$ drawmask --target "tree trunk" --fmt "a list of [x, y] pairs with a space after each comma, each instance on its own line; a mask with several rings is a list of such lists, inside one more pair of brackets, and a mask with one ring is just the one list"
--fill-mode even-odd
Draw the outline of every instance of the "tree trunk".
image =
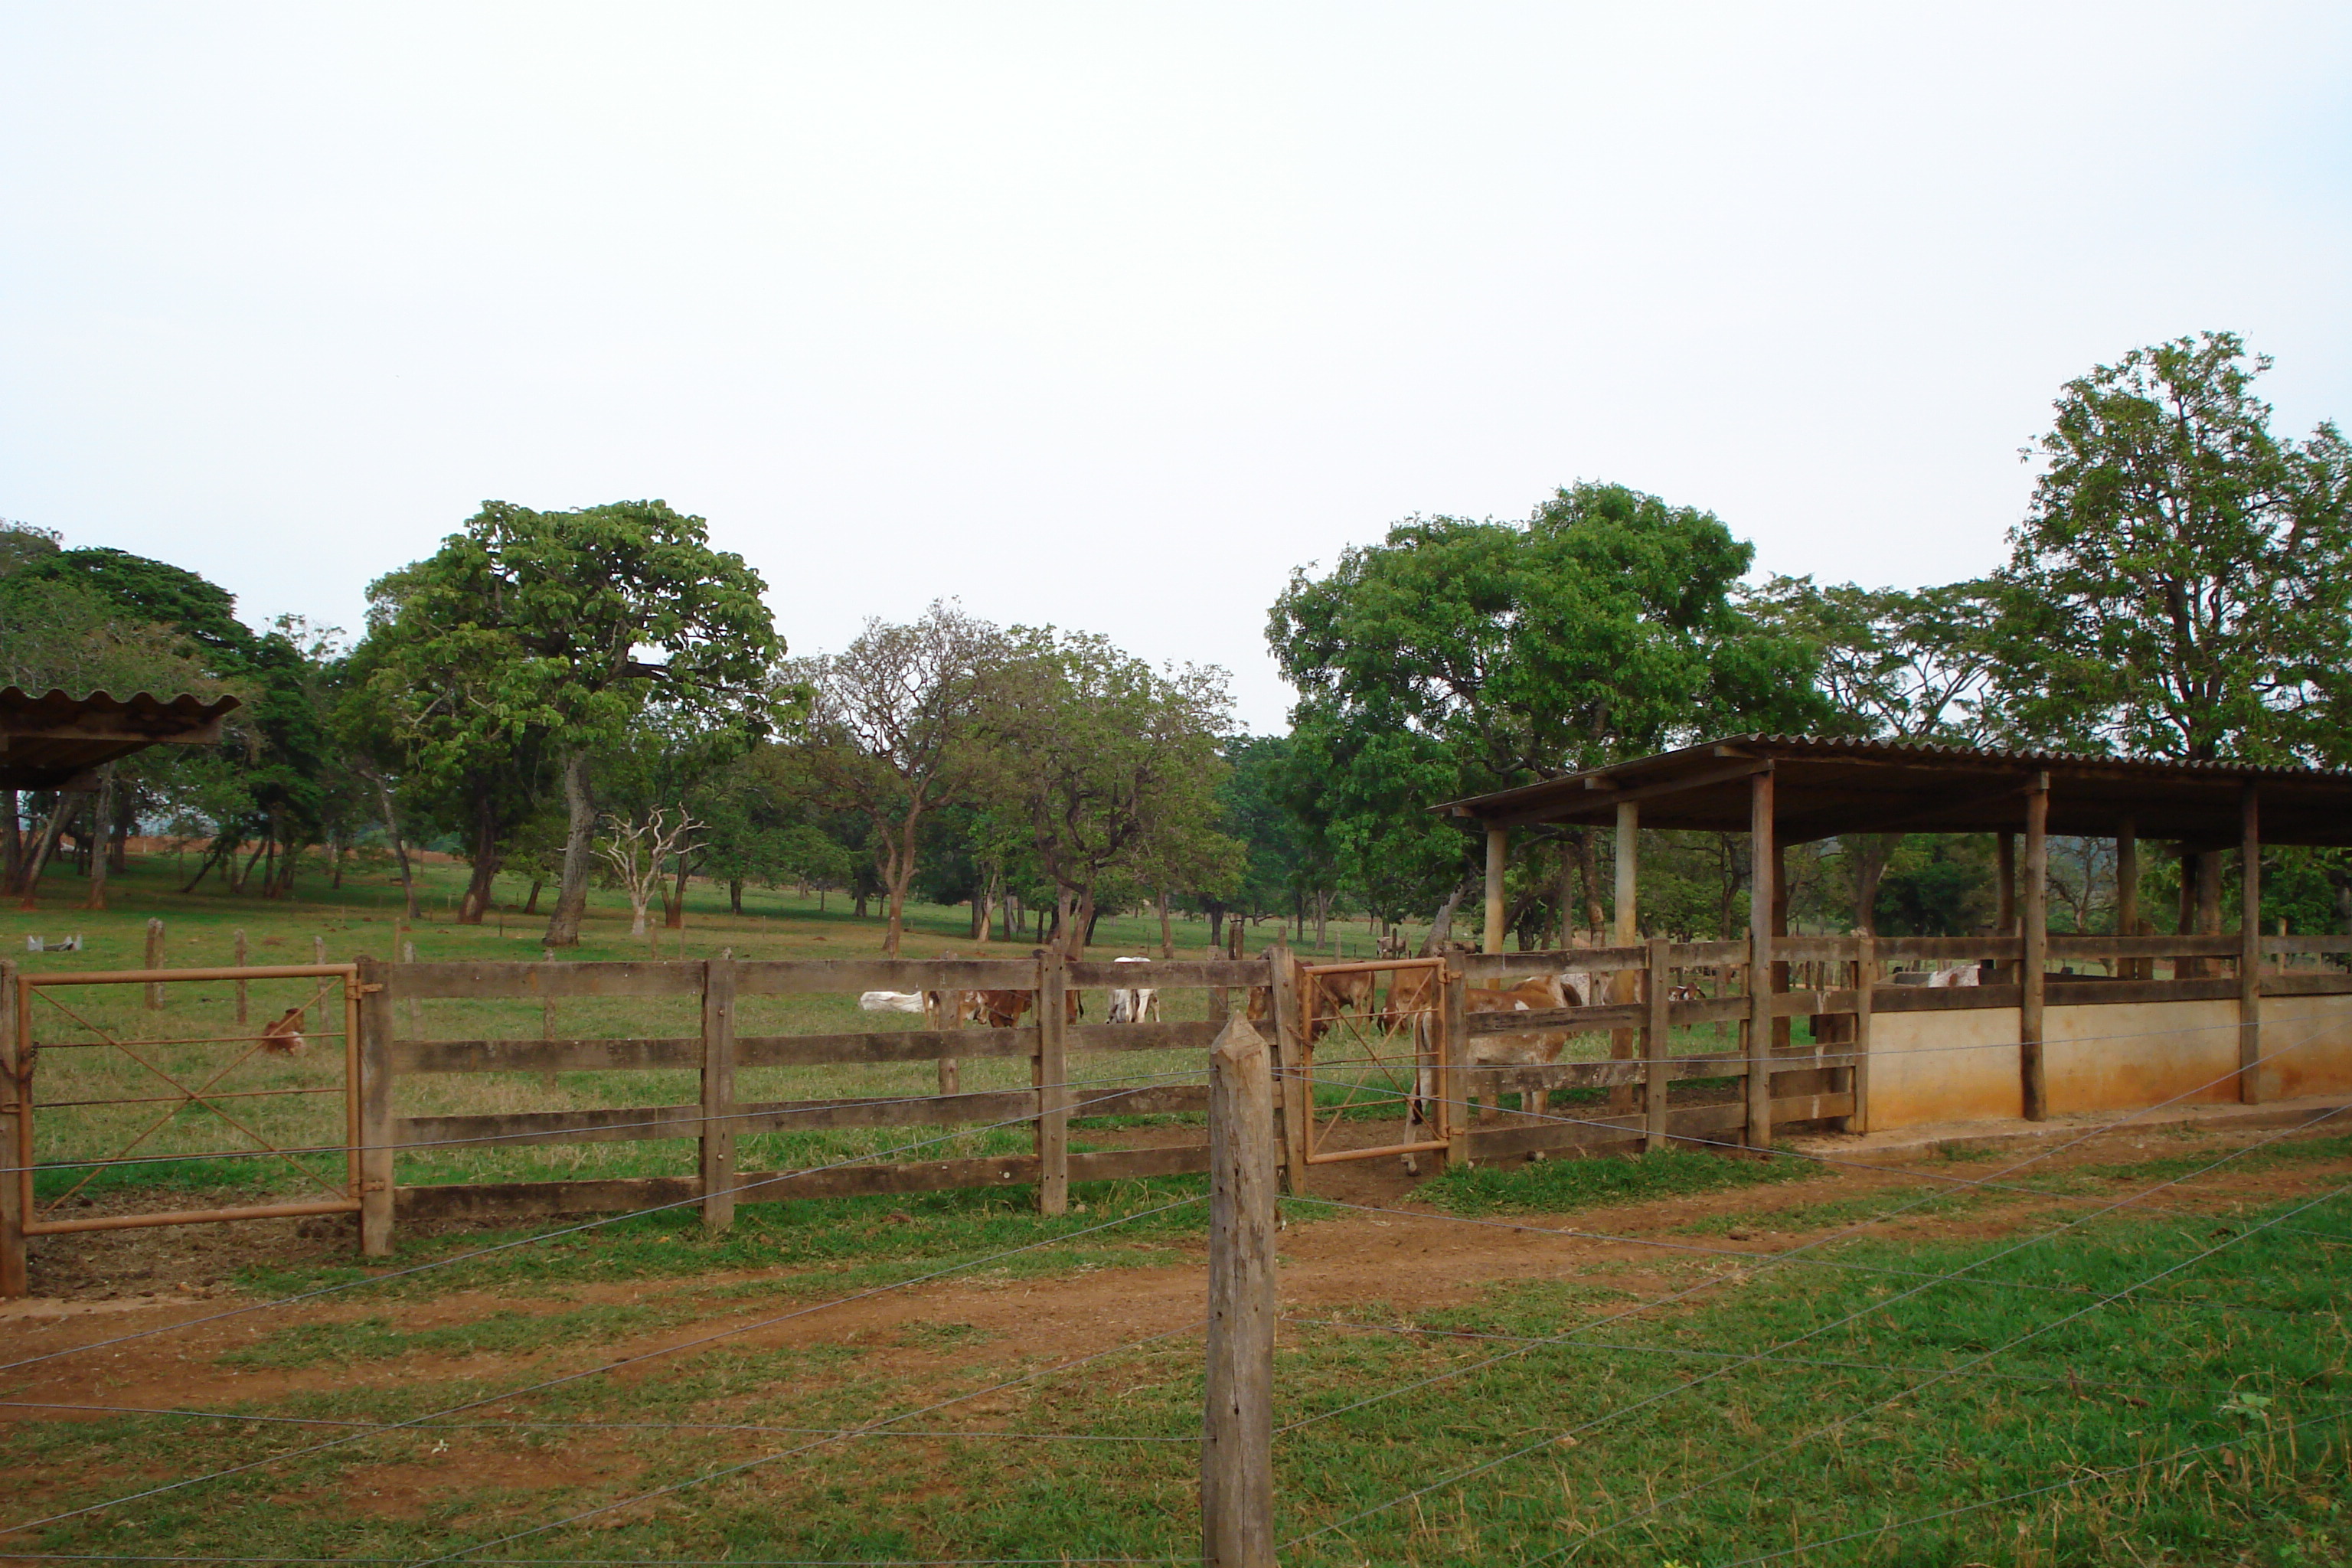
[[68, 791], [60, 793], [49, 817], [26, 858], [21, 888], [22, 898], [20, 908], [26, 910], [35, 909], [40, 878], [46, 863], [55, 847], [68, 817], [81, 805], [85, 792]]
[[1222, 906], [1212, 904], [1208, 910], [1210, 928], [1210, 948], [1221, 952], [1223, 944], [1223, 932], [1225, 912]]
[[1072, 961], [1081, 961], [1092, 936], [1092, 927], [1096, 913], [1093, 892], [1091, 885], [1081, 891], [1063, 924], [1065, 933], [1064, 952]]
[[0, 803], [5, 803], [5, 822], [0, 822], [0, 886], [15, 889], [21, 875], [24, 847], [21, 821], [20, 795], [17, 790], [12, 788], [0, 793]]
[[1159, 895], [1159, 912], [1161, 930], [1161, 956], [1163, 960], [1171, 960], [1174, 958], [1169, 893], [1163, 889]]
[[495, 878], [500, 867], [501, 858], [497, 841], [495, 815], [489, 793], [486, 790], [477, 795], [471, 876], [458, 909], [457, 922], [462, 925], [481, 925], [492, 900]]
[[645, 939], [647, 935], [647, 910], [650, 900], [633, 889], [629, 891], [632, 912], [632, 921], [631, 935], [633, 939]]
[[530, 884], [526, 903], [521, 912], [527, 915], [534, 915], [538, 912], [537, 906], [544, 879], [534, 878]]
[[[198, 869], [179, 890], [183, 895], [190, 892], [216, 864], [223, 864], [233, 851], [234, 846], [225, 836], [215, 835], [209, 844], [205, 857], [200, 862]], [[225, 864], [222, 874], [224, 881], [227, 880], [228, 871]]]
[[558, 896], [542, 943], [550, 947], [578, 946], [583, 923], [591, 869], [595, 812], [592, 787], [590, 758], [584, 750], [567, 757], [562, 773], [568, 821]]
[[1419, 956], [1426, 957], [1436, 955], [1450, 934], [1451, 925], [1458, 907], [1474, 884], [1466, 879], [1455, 887], [1436, 911], [1429, 932], [1420, 951]]
[[1853, 836], [1845, 842], [1853, 861], [1854, 897], [1853, 928], [1856, 934], [1874, 934], [1874, 908], [1876, 894], [1889, 862], [1903, 836], [1898, 834], [1865, 834]]
[[115, 793], [115, 764], [110, 763], [102, 772], [100, 788], [91, 814], [97, 843], [92, 856], [89, 891], [84, 907], [93, 910], [104, 910], [107, 907], [107, 886], [110, 859], [106, 845]]
[[740, 879], [730, 879], [729, 884], [730, 914], [740, 916], [742, 912], [742, 893], [743, 884]]
[[683, 929], [684, 922], [683, 910], [690, 868], [688, 855], [682, 850], [676, 858], [676, 868], [671, 894], [665, 901], [665, 925], [667, 929]]
[[400, 808], [392, 803], [392, 787], [380, 777], [375, 782], [376, 797], [383, 805], [383, 830], [392, 836], [392, 861], [400, 868], [400, 897], [401, 911], [411, 920], [416, 919], [416, 879], [408, 867], [408, 840], [400, 835]]

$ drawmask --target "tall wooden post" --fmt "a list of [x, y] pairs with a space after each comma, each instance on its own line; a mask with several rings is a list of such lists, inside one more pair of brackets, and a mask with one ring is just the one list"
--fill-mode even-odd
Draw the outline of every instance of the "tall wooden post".
[[1453, 1069], [1469, 1060], [1465, 974], [1449, 963], [1443, 973], [1443, 1019], [1439, 1049], [1438, 1094], [1435, 1113], [1448, 1144], [1445, 1155], [1446, 1169], [1467, 1169], [1471, 1163], [1470, 1137], [1476, 1108], [1467, 1076]]
[[1874, 985], [1877, 975], [1874, 935], [1866, 931], [1857, 936], [1854, 972], [1855, 1008], [1850, 1045], [1850, 1065], [1844, 1079], [1853, 1102], [1853, 1110], [1843, 1120], [1843, 1131], [1858, 1134], [1869, 1131], [1870, 1058]]
[[1769, 765], [1751, 777], [1750, 879], [1749, 1026], [1747, 1054], [1745, 1141], [1751, 1149], [1769, 1149], [1771, 1139], [1771, 1047], [1775, 1008], [1771, 975], [1775, 870], [1777, 866], [1774, 773]]
[[2239, 1054], [2240, 1058], [2239, 1092], [2242, 1102], [2257, 1103], [2262, 1099], [2261, 952], [2262, 871], [2258, 788], [2250, 782], [2242, 787], [2241, 817], [2242, 907], [2238, 978], [2240, 1021]]
[[[2116, 836], [2116, 935], [2127, 938], [2138, 935], [2139, 911], [2139, 860], [2135, 818], [2126, 816], [2118, 821]], [[2115, 967], [2118, 979], [2139, 980], [2152, 978], [2152, 969], [2144, 968], [2141, 959], [2121, 957]]]
[[364, 1257], [380, 1258], [392, 1255], [394, 1219], [394, 1012], [390, 989], [391, 966], [362, 955], [358, 961], [358, 976], [362, 988], [361, 1082], [361, 1245]]
[[2047, 843], [2048, 777], [2044, 773], [2026, 795], [2026, 830], [2021, 906], [2021, 931], [2020, 1064], [2024, 1119], [2034, 1121], [2045, 1121], [2049, 1113], [2044, 1051], [2044, 998], [2046, 994], [2048, 847]]
[[1039, 953], [1038, 1042], [1033, 1063], [1033, 1082], [1039, 1099], [1034, 1143], [1040, 1162], [1038, 1197], [1039, 1213], [1048, 1216], [1064, 1215], [1068, 1207], [1066, 1049], [1066, 1039], [1067, 1004], [1066, 958], [1056, 946]]
[[[247, 984], [240, 979], [234, 984], [236, 1022], [240, 1025], [247, 1024], [248, 1005]], [[248, 965], [248, 948], [247, 931], [242, 928], [236, 928], [234, 933], [234, 964], [240, 969]]]
[[[1638, 891], [1639, 803], [1622, 802], [1616, 809], [1612, 944], [1622, 948], [1636, 946], [1640, 942]], [[1639, 1001], [1642, 980], [1638, 972], [1630, 969], [1618, 971], [1613, 977], [1612, 1001], [1622, 1005]], [[1633, 1057], [1638, 1035], [1633, 1028], [1611, 1031], [1612, 1059], [1627, 1060]], [[1633, 1085], [1612, 1086], [1609, 1101], [1612, 1113], [1624, 1114], [1633, 1108]]]
[[1649, 942], [1645, 976], [1647, 1024], [1643, 1037], [1645, 1066], [1643, 1098], [1645, 1152], [1655, 1152], [1668, 1147], [1668, 1062], [1671, 1052], [1671, 970], [1669, 965], [1670, 938], [1654, 937]]
[[736, 1205], [735, 1031], [737, 970], [731, 959], [705, 961], [702, 1016], [701, 1115], [698, 1165], [702, 1186], [701, 1215], [705, 1233], [719, 1234], [731, 1226]]
[[1498, 954], [1504, 951], [1504, 928], [1507, 917], [1506, 878], [1508, 839], [1507, 828], [1492, 825], [1486, 829], [1485, 916], [1481, 952]]
[[0, 1151], [8, 1165], [20, 1168], [0, 1175], [0, 1300], [13, 1300], [28, 1294], [23, 1222], [25, 1177], [21, 1168], [30, 1163], [26, 1152], [31, 1083], [22, 1068], [18, 1035], [19, 1005], [16, 964], [0, 960]]
[[[165, 948], [165, 928], [162, 919], [152, 918], [147, 921], [144, 968], [152, 971], [164, 968]], [[164, 1003], [164, 986], [159, 982], [150, 982], [144, 988], [146, 1008], [160, 1009]]]
[[1276, 1235], [1274, 1103], [1269, 1047], [1244, 1018], [1230, 1021], [1211, 1051], [1209, 1286], [1203, 1436], [1200, 1480], [1203, 1560], [1209, 1568], [1274, 1568], [1272, 1433], [1273, 1355], [1277, 1306]]
[[1300, 1012], [1301, 976], [1296, 956], [1278, 944], [1269, 962], [1270, 995], [1275, 1035], [1271, 1048], [1276, 1075], [1276, 1111], [1282, 1155], [1281, 1168], [1285, 1189], [1295, 1194], [1305, 1193], [1312, 1110], [1306, 1070], [1307, 1045]]

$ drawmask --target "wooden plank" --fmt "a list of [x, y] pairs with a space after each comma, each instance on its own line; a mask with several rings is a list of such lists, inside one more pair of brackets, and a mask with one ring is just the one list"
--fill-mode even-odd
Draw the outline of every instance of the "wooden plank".
[[699, 994], [702, 978], [698, 962], [439, 962], [387, 965], [389, 987], [395, 999], [461, 998], [466, 999], [590, 996], [644, 997]]
[[735, 1107], [735, 966], [731, 959], [706, 961], [703, 1010], [700, 1118], [698, 1168], [702, 1185], [702, 1220], [706, 1234], [720, 1234], [731, 1226], [735, 1207], [732, 1191], [738, 1127], [730, 1117]]
[[1306, 1192], [1311, 1131], [1310, 1084], [1305, 1065], [1308, 1058], [1301, 1017], [1301, 985], [1298, 963], [1286, 947], [1271, 961], [1272, 984], [1270, 994], [1274, 1025], [1273, 1068], [1278, 1076], [1276, 1105], [1278, 1133], [1282, 1147], [1282, 1178], [1286, 1190], [1295, 1194]]
[[435, 1041], [396, 1040], [389, 1045], [391, 1068], [397, 1073], [442, 1073], [595, 1071], [697, 1068], [702, 1042], [697, 1037], [540, 1039], [514, 1038], [459, 1039]]
[[[1477, 1130], [1467, 1134], [1468, 1155], [1474, 1162], [1509, 1159], [1548, 1150], [1643, 1144], [1646, 1137], [1644, 1118], [1637, 1114], [1529, 1126]], [[1739, 1143], [1748, 1114], [1743, 1103], [1676, 1108], [1669, 1115], [1671, 1140], [1699, 1141], [1717, 1146]], [[1778, 1125], [1840, 1117], [1851, 1113], [1852, 1097], [1843, 1093], [1779, 1098], [1771, 1101], [1771, 1120]]]
[[1775, 961], [1850, 963], [1853, 961], [1856, 939], [1847, 935], [1815, 935], [1774, 938]]
[[1096, 1051], [1192, 1049], [1207, 1050], [1213, 1045], [1220, 1026], [1204, 1021], [1066, 1025], [1065, 1028], [1066, 1047], [1072, 1051]]
[[1679, 968], [1711, 968], [1745, 963], [1748, 947], [1744, 940], [1674, 942], [1669, 949], [1671, 964]]
[[744, 961], [739, 964], [738, 994], [852, 994], [880, 990], [906, 993], [951, 989], [1031, 990], [1036, 984], [1036, 964], [1034, 959], [873, 959]]
[[2273, 956], [2325, 954], [2352, 952], [2352, 935], [2327, 935], [2266, 936], [2262, 939], [2262, 950], [2264, 954]]
[[1935, 961], [1943, 963], [1990, 958], [2002, 962], [2017, 962], [2022, 955], [2022, 941], [2017, 937], [1880, 937], [1875, 944], [1880, 961]]
[[[923, 1029], [857, 1032], [828, 1035], [748, 1037], [738, 1037], [738, 1059], [740, 1067], [767, 1067], [934, 1060], [950, 1055], [960, 1058], [1033, 1056], [1037, 1029], [1033, 1026], [1004, 1028]], [[1033, 984], [1035, 967], [1030, 965]]]
[[[473, 1114], [405, 1118], [395, 1123], [395, 1142], [405, 1146], [439, 1142], [461, 1142], [486, 1147], [645, 1141], [700, 1136], [706, 1111], [699, 1103], [540, 1112]], [[872, 1097], [737, 1104], [731, 1122], [737, 1134], [860, 1128], [999, 1124], [1033, 1118], [1038, 1100], [1033, 1089], [911, 1098]], [[1157, 1086], [1083, 1095], [1073, 1108], [1073, 1119], [1193, 1112], [1206, 1110], [1206, 1089], [1195, 1084]]]
[[2049, 956], [2056, 960], [2197, 956], [2232, 957], [2240, 948], [2236, 937], [2195, 934], [2121, 936], [2053, 933], [2047, 940]]
[[1039, 1095], [1034, 1142], [1040, 1163], [1037, 1197], [1040, 1215], [1051, 1216], [1066, 1214], [1068, 1203], [1068, 1115], [1065, 1108], [1067, 1094], [1066, 1004], [1067, 980], [1065, 956], [1057, 950], [1048, 950], [1038, 964], [1036, 1053], [1033, 1059], [1033, 1083]]
[[2273, 996], [2352, 994], [2352, 972], [2325, 973], [2264, 973], [2261, 980], [2263, 994]]
[[396, 1211], [393, 1191], [394, 1177], [394, 1086], [393, 994], [388, 983], [393, 965], [364, 957], [359, 961], [357, 979], [362, 988], [360, 1069], [361, 1122], [361, 1245], [363, 1257], [389, 1257], [392, 1250]]
[[1271, 1054], [1264, 1038], [1243, 1018], [1231, 1021], [1211, 1054], [1209, 1269], [1203, 1436], [1199, 1475], [1204, 1562], [1212, 1568], [1274, 1568], [1272, 1417], [1276, 1290], [1276, 1138]]
[[1646, 947], [1640, 945], [1462, 955], [1460, 963], [1469, 984], [1483, 987], [1507, 986], [1517, 980], [1570, 971], [1612, 973], [1622, 971], [1639, 971], [1646, 962]]
[[1140, 986], [1160, 988], [1253, 987], [1272, 984], [1272, 965], [1265, 959], [1223, 960], [1149, 960], [1144, 963], [1072, 962], [1066, 967], [1069, 984], [1081, 987], [1113, 988]]
[[[534, 1183], [470, 1184], [402, 1187], [396, 1193], [398, 1215], [414, 1219], [509, 1219], [578, 1213], [623, 1212], [693, 1201], [701, 1195], [697, 1177], [656, 1177]], [[740, 1175], [737, 1192], [738, 1205], [805, 1199], [1029, 1184], [1038, 1178], [1037, 1156], [1022, 1155], [991, 1159], [962, 1159], [915, 1163], [849, 1166], [807, 1173], [755, 1173]], [[1206, 1144], [1071, 1154], [1068, 1173], [1073, 1182], [1124, 1180], [1202, 1172], [1208, 1168], [1210, 1152]]]
[[2018, 1007], [2021, 989], [2016, 984], [1967, 987], [1932, 988], [1922, 986], [1880, 986], [1874, 990], [1872, 1003], [1874, 1013], [1916, 1012]]
[[2237, 980], [2230, 976], [2195, 980], [2108, 981], [2052, 976], [2047, 986], [2048, 1005], [2077, 1005], [2154, 1002], [2235, 999], [2239, 994]]
[[[399, 1041], [394, 1047], [397, 1071], [436, 1073], [595, 1071], [695, 1068], [700, 1061], [700, 1037], [595, 1037], [552, 1040], [506, 1038]], [[813, 1035], [736, 1037], [738, 1068], [916, 1061], [944, 1058], [1015, 1057], [1034, 1054], [1036, 1029], [1025, 1028], [906, 1029]], [[1213, 1026], [1195, 1021], [1168, 1023], [1070, 1026], [1065, 1031], [1070, 1047], [1089, 1051], [1205, 1048], [1214, 1038]]]

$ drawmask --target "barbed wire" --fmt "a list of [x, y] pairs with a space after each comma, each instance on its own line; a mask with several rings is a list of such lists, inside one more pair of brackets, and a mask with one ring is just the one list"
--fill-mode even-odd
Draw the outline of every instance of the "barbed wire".
[[[2, 1372], [259, 1312], [275, 1310], [361, 1288], [414, 1277], [445, 1268], [667, 1211], [700, 1205], [704, 1197], [697, 1195], [599, 1217], [583, 1223], [478, 1248], [404, 1268], [319, 1288], [257, 1303], [0, 1363]], [[946, 1134], [793, 1172], [777, 1173], [732, 1189], [737, 1194], [874, 1161], [998, 1128], [1030, 1124], [1037, 1119], [1032, 1114], [992, 1123], [966, 1126]]]
[[341, 1447], [386, 1433], [425, 1427], [428, 1423], [711, 1344], [746, 1333], [922, 1283], [1205, 1200], [1205, 1194], [1195, 1195], [921, 1274], [606, 1363], [416, 1416], [196, 1476], [165, 1483], [121, 1497], [14, 1525], [0, 1526], [0, 1536], [20, 1532], [282, 1462]]

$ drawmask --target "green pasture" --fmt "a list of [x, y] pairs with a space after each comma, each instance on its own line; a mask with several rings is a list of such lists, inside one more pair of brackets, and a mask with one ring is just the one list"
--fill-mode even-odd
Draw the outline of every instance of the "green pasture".
[[[1707, 1256], [1643, 1265], [1638, 1289], [1599, 1264], [1548, 1280], [1490, 1284], [1450, 1309], [1406, 1310], [1374, 1300], [1292, 1313], [1279, 1333], [1276, 1522], [1286, 1564], [1576, 1563], [1727, 1568], [1761, 1559], [1828, 1565], [2316, 1565], [2352, 1555], [2352, 1392], [2345, 1321], [2352, 1204], [2336, 1195], [2267, 1229], [2279, 1206], [2178, 1222], [2120, 1215], [2058, 1233], [2045, 1218], [1992, 1240], [1918, 1244], [1882, 1236], [1838, 1245], [1837, 1261], [1884, 1269], [1734, 1269]], [[1192, 1553], [1201, 1353], [1192, 1329], [1063, 1373], [945, 1313], [877, 1334], [790, 1349], [723, 1348], [660, 1363], [658, 1373], [520, 1392], [625, 1336], [751, 1318], [959, 1262], [1011, 1289], [1040, 1271], [1168, 1263], [1196, 1247], [1197, 1205], [1154, 1213], [1182, 1182], [1094, 1191], [1091, 1212], [1046, 1222], [992, 1194], [935, 1194], [891, 1224], [877, 1203], [824, 1205], [825, 1224], [794, 1228], [772, 1212], [745, 1228], [800, 1268], [711, 1295], [673, 1262], [745, 1241], [699, 1241], [688, 1216], [648, 1216], [528, 1252], [536, 1263], [463, 1264], [437, 1289], [528, 1280], [545, 1311], [490, 1310], [409, 1329], [374, 1310], [277, 1331], [226, 1354], [236, 1369], [394, 1366], [428, 1357], [430, 1371], [379, 1387], [345, 1383], [244, 1403], [236, 1413], [374, 1424], [488, 1398], [458, 1425], [386, 1434], [47, 1529], [26, 1549], [68, 1554], [424, 1559], [752, 1459], [764, 1463], [468, 1560], [1184, 1559]], [[131, 1416], [15, 1426], [0, 1455], [41, 1467], [43, 1512], [278, 1454], [352, 1428], [264, 1426], [202, 1417]], [[389, 1511], [367, 1500], [417, 1465], [436, 1478], [420, 1507]], [[825, 1442], [817, 1433], [915, 1412], [914, 1436]], [[572, 1287], [614, 1274], [643, 1282], [629, 1302], [574, 1298]], [[520, 1474], [569, 1455], [588, 1457], [571, 1481]], [[1498, 1175], [1540, 1202], [1541, 1167]], [[761, 1426], [757, 1433], [668, 1429], [695, 1422]], [[993, 1250], [1043, 1239], [1054, 1247], [1001, 1260]], [[1658, 1194], [1587, 1192], [1584, 1206]], [[1132, 1224], [1083, 1237], [1080, 1228], [1124, 1213]], [[862, 1234], [875, 1255], [839, 1250]]]

